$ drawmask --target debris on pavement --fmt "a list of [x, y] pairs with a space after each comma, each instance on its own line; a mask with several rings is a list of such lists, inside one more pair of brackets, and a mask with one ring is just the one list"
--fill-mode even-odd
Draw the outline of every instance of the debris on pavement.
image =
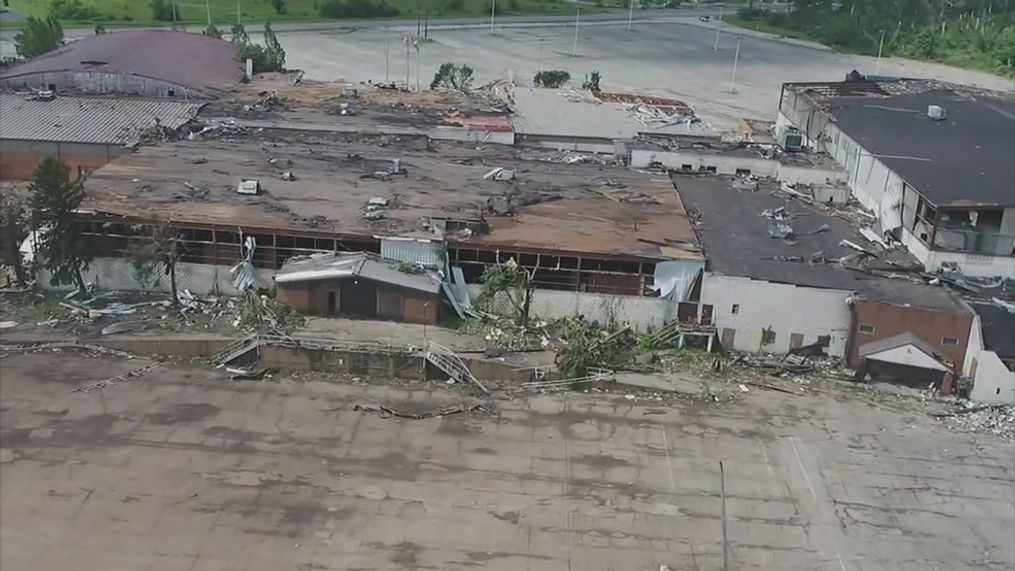
[[353, 408], [354, 411], [373, 413], [378, 413], [381, 418], [389, 418], [393, 417], [414, 420], [418, 420], [432, 418], [438, 418], [463, 413], [478, 411], [488, 413], [489, 409], [480, 404], [469, 406], [460, 406], [441, 408], [421, 413], [406, 413], [381, 405], [362, 405], [356, 404]]
[[139, 377], [144, 373], [159, 365], [154, 363], [137, 369], [132, 370], [122, 374], [87, 385], [73, 389], [72, 392], [89, 392], [101, 389]]

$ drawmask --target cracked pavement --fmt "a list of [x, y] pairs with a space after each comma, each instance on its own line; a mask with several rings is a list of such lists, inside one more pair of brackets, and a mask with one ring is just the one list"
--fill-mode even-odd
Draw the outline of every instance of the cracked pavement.
[[912, 570], [1011, 569], [1015, 563], [1015, 447], [995, 436], [955, 434], [920, 411], [888, 410], [832, 394], [796, 397], [754, 390], [730, 404], [695, 404], [601, 394], [563, 393], [493, 401], [491, 414], [472, 413], [424, 420], [401, 420], [353, 410], [355, 403], [378, 403], [408, 411], [458, 404], [468, 399], [443, 383], [365, 384], [318, 382], [236, 382], [201, 365], [159, 364], [140, 378], [88, 393], [71, 393], [74, 388], [147, 364], [143, 359], [96, 358], [68, 351], [7, 356], [0, 361], [0, 567], [6, 571], [71, 568], [81, 570], [344, 569], [643, 570], [665, 564], [676, 570], [714, 571], [722, 567], [718, 460], [725, 460], [732, 567], [738, 570]]

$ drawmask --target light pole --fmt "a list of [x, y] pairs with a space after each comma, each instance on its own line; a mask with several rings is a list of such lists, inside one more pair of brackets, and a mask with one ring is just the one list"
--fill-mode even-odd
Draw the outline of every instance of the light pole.
[[241, 24], [241, 0], [237, 0], [236, 5], [236, 21], [238, 25]]
[[390, 51], [389, 30], [385, 27], [385, 83], [389, 83], [390, 59]]
[[414, 42], [414, 46], [417, 54], [416, 82], [416, 90], [418, 94], [421, 90], [420, 82], [421, 54], [421, 45], [418, 39]]
[[629, 15], [627, 25], [627, 31], [631, 31], [633, 16], [633, 14], [634, 0], [630, 0], [629, 9]]
[[538, 72], [543, 72], [542, 62], [543, 54], [543, 50], [545, 38], [539, 38], [538, 67]]
[[206, 0], [206, 10], [208, 27], [210, 28], [212, 25], [212, 20], [210, 10], [210, 0]]
[[576, 8], [576, 16], [575, 33], [572, 53], [572, 57], [576, 57], [577, 53], [579, 37], [580, 19], [580, 6]]
[[715, 27], [716, 27], [715, 41], [714, 42], [713, 50], [717, 52], [719, 42], [720, 32], [720, 27], [722, 20], [722, 10], [723, 8], [720, 4], [719, 8], [719, 12], [717, 20]]
[[735, 86], [738, 61], [740, 48], [743, 37], [741, 36], [737, 36], [736, 41], [735, 54], [733, 64], [730, 88], [730, 93], [735, 94], [736, 90]]
[[882, 32], [879, 43], [879, 47], [876, 62], [874, 75], [879, 75], [880, 65], [882, 56], [884, 37], [886, 33]]
[[494, 32], [495, 12], [496, 0], [491, 0], [491, 8], [490, 25], [490, 29], [491, 33], [495, 33]]
[[406, 77], [405, 81], [406, 91], [411, 91], [410, 76], [410, 40], [409, 36], [405, 36], [403, 39], [406, 51]]

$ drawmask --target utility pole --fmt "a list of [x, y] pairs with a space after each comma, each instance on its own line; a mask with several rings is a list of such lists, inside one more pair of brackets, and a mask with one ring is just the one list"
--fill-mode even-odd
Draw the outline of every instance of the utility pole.
[[410, 39], [408, 35], [403, 38], [403, 43], [405, 44], [406, 52], [406, 78], [405, 80], [406, 90], [409, 91], [411, 86], [410, 81]]
[[730, 88], [730, 93], [735, 94], [736, 92], [736, 75], [738, 63], [739, 55], [740, 48], [743, 37], [739, 35], [736, 39], [735, 56], [734, 58], [732, 72]]
[[723, 569], [726, 571], [731, 571], [729, 563], [729, 554], [727, 538], [727, 527], [726, 504], [724, 468], [723, 461], [719, 461], [721, 492], [721, 514], [722, 536], [723, 558]]
[[629, 16], [627, 24], [627, 32], [631, 31], [633, 16], [633, 14], [634, 0], [630, 0], [629, 11]]
[[572, 53], [572, 57], [576, 57], [577, 53], [579, 38], [580, 16], [580, 5], [576, 9], [576, 16], [575, 33]]
[[490, 28], [491, 34], [494, 33], [495, 14], [496, 0], [491, 0], [491, 9], [490, 24]]
[[212, 25], [212, 21], [210, 9], [210, 0], [206, 0], [206, 6], [207, 22], [209, 29]]
[[385, 27], [385, 82], [386, 84], [390, 82], [389, 76], [390, 66], [390, 53], [389, 30]]
[[542, 60], [543, 62], [543, 50], [545, 38], [540, 37], [539, 41], [538, 64], [538, 72], [543, 72]]
[[237, 0], [236, 5], [236, 22], [238, 25], [241, 24], [241, 0]]
[[415, 43], [415, 47], [417, 55], [416, 80], [416, 91], [418, 94], [421, 90], [420, 82], [420, 78], [421, 48], [420, 50], [421, 45], [417, 38], [417, 40]]
[[719, 9], [719, 14], [715, 25], [716, 29], [715, 39], [713, 48], [714, 52], [718, 50], [719, 41], [720, 33], [720, 27], [722, 20], [722, 10], [723, 8], [720, 4]]
[[883, 49], [883, 45], [885, 34], [884, 30], [881, 34], [876, 62], [874, 75], [878, 75], [879, 73]]

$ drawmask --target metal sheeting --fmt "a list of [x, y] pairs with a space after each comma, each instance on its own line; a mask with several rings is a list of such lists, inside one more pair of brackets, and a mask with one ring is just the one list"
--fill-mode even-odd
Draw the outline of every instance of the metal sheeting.
[[657, 263], [655, 268], [654, 279], [655, 288], [661, 298], [679, 302], [687, 301], [695, 284], [697, 278], [704, 268], [704, 261], [674, 260]]
[[156, 118], [164, 128], [176, 129], [188, 122], [195, 116], [203, 104], [175, 101], [117, 97], [58, 97], [49, 101], [27, 100], [17, 94], [0, 92], [0, 139], [107, 144], [124, 144], [136, 139], [142, 130], [155, 126]]
[[446, 249], [443, 242], [425, 239], [394, 237], [381, 237], [381, 255], [383, 259], [422, 265], [429, 268], [442, 269], [445, 265], [445, 255]]

